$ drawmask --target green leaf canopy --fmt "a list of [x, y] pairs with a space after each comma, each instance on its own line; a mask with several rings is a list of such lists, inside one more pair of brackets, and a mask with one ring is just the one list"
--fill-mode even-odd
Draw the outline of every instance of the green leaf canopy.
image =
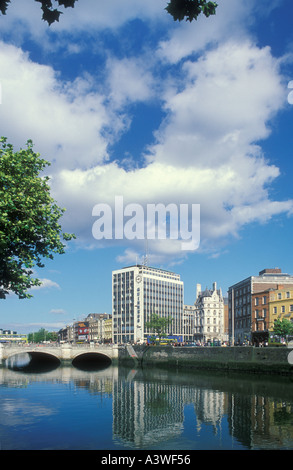
[[40, 172], [50, 163], [40, 158], [39, 154], [34, 153], [32, 141], [28, 140], [26, 149], [14, 152], [12, 144], [7, 144], [7, 139], [2, 137], [0, 141], [0, 270], [0, 298], [5, 298], [10, 290], [22, 298], [28, 298], [32, 296], [26, 292], [30, 287], [40, 285], [40, 281], [32, 277], [34, 266], [43, 267], [43, 258], [53, 259], [53, 254], [57, 253], [61, 254], [65, 252], [65, 246], [61, 240], [69, 240], [76, 237], [72, 234], [62, 233], [59, 220], [65, 210], [59, 207], [50, 195], [50, 189], [48, 183], [49, 177], [39, 177]]

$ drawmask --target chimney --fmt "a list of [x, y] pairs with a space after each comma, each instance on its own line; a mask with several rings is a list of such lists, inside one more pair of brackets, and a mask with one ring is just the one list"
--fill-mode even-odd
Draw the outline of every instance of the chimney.
[[196, 299], [197, 301], [198, 297], [201, 292], [201, 284], [196, 284]]
[[272, 269], [263, 269], [263, 270], [259, 272], [259, 276], [263, 275], [264, 274], [278, 274], [282, 273], [282, 270], [279, 268], [274, 268]]

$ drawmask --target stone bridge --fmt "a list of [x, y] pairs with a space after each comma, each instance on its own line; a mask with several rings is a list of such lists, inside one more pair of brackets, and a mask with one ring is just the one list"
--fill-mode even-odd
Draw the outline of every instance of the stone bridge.
[[55, 360], [61, 363], [73, 363], [82, 360], [86, 362], [92, 361], [113, 363], [118, 359], [118, 345], [87, 345], [73, 345], [65, 343], [66, 344], [0, 344], [0, 365], [4, 363], [5, 360], [25, 353], [30, 355], [34, 360], [43, 361]]

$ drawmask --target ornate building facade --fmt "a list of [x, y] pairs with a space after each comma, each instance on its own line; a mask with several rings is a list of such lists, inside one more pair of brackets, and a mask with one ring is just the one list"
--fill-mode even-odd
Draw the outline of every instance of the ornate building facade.
[[203, 343], [212, 343], [225, 341], [224, 318], [224, 301], [221, 289], [217, 289], [217, 285], [214, 281], [212, 290], [207, 288], [203, 291], [200, 284], [197, 284], [195, 307], [195, 332], [194, 336], [196, 341]]

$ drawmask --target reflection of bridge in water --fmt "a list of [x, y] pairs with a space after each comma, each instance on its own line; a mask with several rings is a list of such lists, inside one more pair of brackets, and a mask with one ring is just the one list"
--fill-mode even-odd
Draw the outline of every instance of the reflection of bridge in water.
[[36, 361], [41, 362], [55, 361], [64, 364], [73, 364], [80, 361], [89, 362], [112, 363], [118, 360], [118, 345], [74, 345], [68, 344], [49, 345], [30, 344], [32, 345], [14, 344], [0, 344], [0, 364], [9, 359], [22, 354], [27, 354]]

